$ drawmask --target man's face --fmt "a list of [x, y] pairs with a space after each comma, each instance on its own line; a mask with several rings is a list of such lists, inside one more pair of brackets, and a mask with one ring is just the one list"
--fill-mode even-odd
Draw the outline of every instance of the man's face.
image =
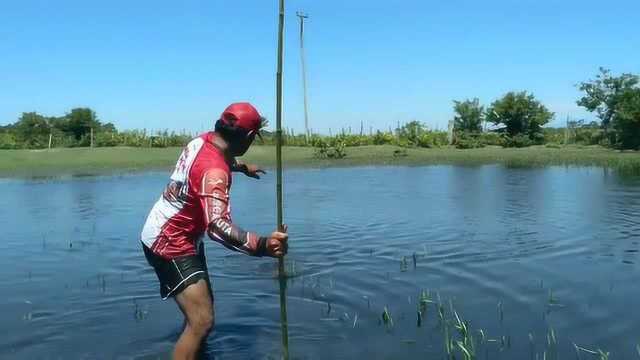
[[230, 149], [234, 157], [235, 156], [240, 156], [244, 155], [254, 141], [256, 135], [255, 131], [247, 135], [246, 137], [242, 137], [234, 141], [230, 145]]

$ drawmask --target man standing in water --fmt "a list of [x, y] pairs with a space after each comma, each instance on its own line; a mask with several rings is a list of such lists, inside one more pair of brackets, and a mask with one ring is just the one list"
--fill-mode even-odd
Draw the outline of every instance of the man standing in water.
[[264, 124], [264, 119], [250, 103], [235, 103], [226, 108], [215, 125], [215, 131], [206, 133], [192, 140], [181, 153], [166, 189], [150, 211], [141, 235], [144, 253], [150, 265], [154, 268], [160, 283], [160, 293], [163, 299], [173, 297], [185, 317], [185, 327], [175, 346], [173, 354], [174, 359], [194, 359], [201, 344], [213, 327], [214, 323], [213, 295], [210, 284], [202, 239], [205, 233], [212, 239], [233, 250], [254, 256], [280, 257], [286, 254], [288, 235], [285, 227], [284, 232], [275, 231], [269, 236], [262, 236], [244, 230], [231, 222], [229, 192], [231, 184], [231, 171], [241, 172], [256, 179], [263, 171], [253, 165], [247, 165], [236, 161], [234, 157], [244, 155]]

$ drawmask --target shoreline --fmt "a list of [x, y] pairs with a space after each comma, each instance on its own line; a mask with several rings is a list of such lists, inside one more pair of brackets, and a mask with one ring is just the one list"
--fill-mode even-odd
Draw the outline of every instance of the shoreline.
[[[313, 156], [315, 150], [310, 147], [283, 147], [283, 160], [286, 168], [316, 168], [370, 166], [481, 165], [495, 164], [516, 167], [568, 166], [585, 167], [598, 167], [609, 168], [627, 173], [640, 174], [640, 152], [623, 152], [595, 146], [588, 147], [572, 146], [553, 148], [538, 146], [523, 148], [512, 148], [490, 147], [460, 150], [452, 147], [434, 148], [402, 148], [389, 145], [374, 145], [345, 148], [347, 155], [344, 159], [318, 159]], [[25, 178], [77, 176], [93, 176], [135, 173], [150, 171], [171, 171], [182, 148], [144, 148], [114, 147], [112, 148], [63, 148], [47, 150], [0, 150], [0, 178]], [[257, 164], [267, 169], [275, 167], [275, 146], [256, 145], [241, 159], [246, 162]]]

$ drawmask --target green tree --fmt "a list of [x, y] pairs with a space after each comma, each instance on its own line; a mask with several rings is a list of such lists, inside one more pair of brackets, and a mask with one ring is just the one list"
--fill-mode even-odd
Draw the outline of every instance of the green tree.
[[601, 67], [595, 80], [590, 80], [582, 83], [577, 87], [586, 94], [576, 102], [578, 105], [584, 107], [591, 112], [596, 112], [605, 131], [608, 129], [612, 121], [619, 109], [619, 105], [622, 99], [621, 98], [627, 90], [637, 88], [640, 79], [636, 75], [625, 73], [617, 77], [612, 75], [610, 70]]
[[18, 142], [22, 144], [25, 147], [32, 148], [45, 147], [47, 139], [51, 131], [49, 123], [45, 117], [35, 112], [30, 112], [28, 113], [23, 113], [17, 123], [15, 124], [14, 129]]
[[509, 92], [500, 99], [493, 102], [487, 110], [486, 116], [486, 120], [496, 125], [505, 125], [504, 130], [510, 138], [521, 137], [525, 137], [535, 142], [541, 142], [542, 138], [542, 126], [548, 123], [555, 114], [549, 110], [535, 98], [533, 94], [529, 94], [525, 91], [521, 92]]
[[478, 99], [474, 98], [473, 100], [458, 101], [454, 100], [454, 127], [456, 131], [469, 132], [474, 133], [482, 131], [482, 123], [484, 120], [484, 107], [480, 105]]
[[[640, 87], [640, 77], [634, 74], [624, 73], [619, 76], [613, 76], [608, 69], [600, 68], [596, 79], [581, 83], [578, 88], [584, 92], [584, 96], [578, 100], [577, 104], [596, 114], [601, 121], [605, 134], [612, 143], [622, 148], [638, 148], [639, 144], [640, 125], [637, 112]], [[615, 130], [615, 134], [607, 134], [610, 128]]]
[[624, 91], [619, 100], [618, 106], [618, 110], [613, 118], [613, 125], [618, 135], [618, 144], [621, 148], [628, 149], [640, 149], [640, 88], [635, 88]]
[[93, 127], [94, 130], [100, 128], [101, 125], [96, 116], [95, 112], [89, 108], [73, 108], [65, 117], [63, 128], [65, 132], [73, 135], [76, 141], [79, 141], [87, 137]]
[[115, 133], [117, 133], [117, 130], [114, 124], [112, 123], [105, 123], [107, 124], [103, 124], [100, 126], [100, 130], [104, 132]]

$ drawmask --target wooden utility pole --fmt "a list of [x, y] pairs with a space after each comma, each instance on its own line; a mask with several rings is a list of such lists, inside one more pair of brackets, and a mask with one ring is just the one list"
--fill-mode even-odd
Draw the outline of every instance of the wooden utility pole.
[[[276, 183], [277, 217], [277, 227], [279, 231], [284, 231], [283, 220], [283, 203], [282, 180], [282, 103], [283, 69], [284, 23], [285, 8], [284, 0], [279, 0], [278, 44], [277, 61], [276, 88], [276, 154], [277, 176]], [[288, 326], [286, 305], [286, 275], [284, 265], [284, 257], [279, 257], [278, 261], [280, 308], [280, 314], [283, 356], [284, 360], [289, 360], [288, 335]]]
[[307, 143], [309, 141], [310, 131], [309, 133], [308, 112], [307, 90], [306, 81], [306, 66], [304, 52], [304, 20], [310, 17], [302, 12], [297, 12], [296, 14], [300, 21], [300, 47], [301, 69], [302, 73], [303, 95], [304, 108], [305, 130], [305, 137]]
[[567, 113], [566, 123], [565, 125], [564, 144], [567, 145], [569, 140], [569, 116]]

